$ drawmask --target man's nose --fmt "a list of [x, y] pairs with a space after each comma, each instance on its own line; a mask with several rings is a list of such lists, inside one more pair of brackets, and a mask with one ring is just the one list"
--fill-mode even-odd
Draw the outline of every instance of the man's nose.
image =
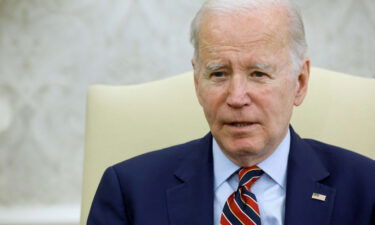
[[251, 100], [250, 97], [249, 93], [248, 86], [246, 79], [241, 77], [233, 77], [230, 82], [228, 89], [227, 104], [231, 107], [235, 108], [239, 108], [250, 105]]

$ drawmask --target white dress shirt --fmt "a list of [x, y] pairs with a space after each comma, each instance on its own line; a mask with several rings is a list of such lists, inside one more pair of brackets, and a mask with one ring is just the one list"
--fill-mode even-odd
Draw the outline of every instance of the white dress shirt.
[[[286, 175], [288, 158], [290, 146], [290, 133], [289, 130], [286, 136], [274, 152], [266, 159], [257, 165], [265, 172], [260, 179], [251, 187], [251, 191], [256, 195], [257, 201], [259, 206], [262, 225], [283, 225], [285, 208], [286, 182]], [[227, 158], [218, 145], [215, 139], [213, 137], [213, 144], [214, 180], [214, 225], [220, 225], [220, 219], [223, 207], [228, 197], [237, 189], [239, 181], [236, 172], [240, 167], [235, 164]]]

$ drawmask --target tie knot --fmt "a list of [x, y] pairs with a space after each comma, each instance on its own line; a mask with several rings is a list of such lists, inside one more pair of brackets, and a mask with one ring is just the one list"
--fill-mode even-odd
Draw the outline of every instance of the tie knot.
[[243, 186], [247, 187], [245, 188], [250, 191], [250, 187], [257, 181], [264, 172], [257, 166], [254, 166], [250, 167], [242, 168], [239, 172], [239, 187]]

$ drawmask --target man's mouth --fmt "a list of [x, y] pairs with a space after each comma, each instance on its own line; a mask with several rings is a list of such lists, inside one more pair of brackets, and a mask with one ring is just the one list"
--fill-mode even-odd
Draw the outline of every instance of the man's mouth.
[[255, 123], [247, 122], [230, 122], [232, 123], [227, 123], [231, 126], [240, 127], [244, 127], [249, 126]]

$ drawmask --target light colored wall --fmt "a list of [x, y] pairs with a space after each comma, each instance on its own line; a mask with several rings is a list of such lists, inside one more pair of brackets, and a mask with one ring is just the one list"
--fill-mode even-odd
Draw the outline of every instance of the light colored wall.
[[[78, 205], [80, 200], [83, 151], [85, 96], [88, 85], [95, 83], [120, 84], [133, 84], [163, 78], [191, 70], [190, 61], [192, 49], [188, 42], [188, 33], [190, 20], [200, 5], [202, 0], [69, 0], [0, 0], [0, 207], [0, 220], [4, 208], [44, 206], [74, 204]], [[296, 0], [301, 7], [304, 16], [311, 57], [313, 65], [362, 76], [374, 77], [375, 65], [371, 56], [375, 51], [375, 2], [371, 0]]]
[[375, 34], [375, 1], [371, 0], [310, 0], [295, 0], [301, 7], [304, 16], [310, 55], [312, 59], [313, 66], [317, 66], [338, 71], [366, 77], [375, 77], [375, 65], [373, 62], [373, 56], [375, 52], [375, 41], [371, 36]]

